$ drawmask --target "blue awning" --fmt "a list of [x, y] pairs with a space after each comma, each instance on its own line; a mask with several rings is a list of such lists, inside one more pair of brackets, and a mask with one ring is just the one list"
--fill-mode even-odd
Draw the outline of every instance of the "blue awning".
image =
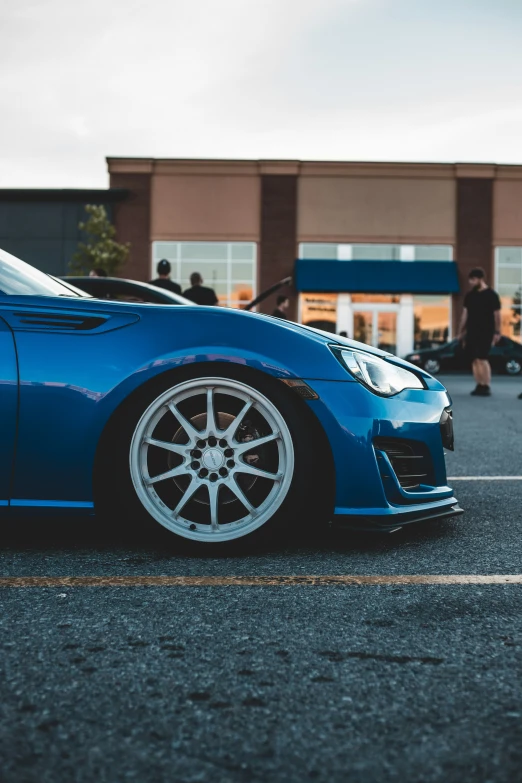
[[305, 292], [387, 293], [422, 294], [437, 294], [460, 293], [456, 262], [438, 261], [348, 261], [297, 259], [295, 265], [294, 283], [298, 291]]

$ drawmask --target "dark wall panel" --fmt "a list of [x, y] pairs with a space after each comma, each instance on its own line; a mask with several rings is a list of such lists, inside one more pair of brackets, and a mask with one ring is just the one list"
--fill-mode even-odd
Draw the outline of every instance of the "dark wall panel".
[[114, 221], [116, 228], [118, 242], [131, 242], [130, 257], [120, 275], [128, 278], [145, 281], [150, 280], [150, 264], [151, 250], [150, 227], [151, 192], [151, 174], [133, 174], [117, 173], [111, 174], [110, 183], [112, 188], [126, 188], [129, 192], [129, 197], [123, 202], [114, 206]]
[[[85, 204], [72, 201], [62, 202], [56, 200], [48, 201], [0, 200], [0, 247], [45, 272], [58, 276], [70, 273], [69, 265], [80, 241], [85, 238], [79, 228], [79, 222], [86, 220], [88, 216], [85, 210]], [[110, 221], [112, 219], [113, 206], [109, 203], [104, 203]], [[89, 201], [85, 203], [100, 203], [95, 201]]]
[[467, 277], [470, 270], [477, 265], [484, 268], [489, 282], [493, 283], [494, 278], [493, 261], [493, 180], [489, 178], [458, 178], [457, 182], [456, 249], [456, 258], [458, 265], [461, 294], [454, 298], [454, 309], [453, 313], [454, 327], [454, 334], [457, 328], [462, 310], [463, 297], [468, 289]]
[[[267, 288], [283, 278], [292, 274], [296, 255], [297, 215], [297, 175], [263, 175], [261, 179], [261, 236], [260, 259], [260, 290]], [[275, 308], [276, 295], [266, 300], [259, 308], [264, 312], [270, 312]], [[295, 319], [297, 309], [295, 297], [293, 295], [290, 317]]]

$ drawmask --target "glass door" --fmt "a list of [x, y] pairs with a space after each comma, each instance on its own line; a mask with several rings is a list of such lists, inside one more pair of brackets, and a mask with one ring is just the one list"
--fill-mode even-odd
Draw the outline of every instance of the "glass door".
[[373, 345], [373, 311], [357, 311], [359, 310], [353, 312], [353, 339], [360, 342], [370, 345]]
[[359, 309], [357, 306], [353, 307], [353, 339], [366, 344], [394, 354], [397, 352], [397, 328], [398, 306], [383, 306], [375, 305], [365, 305], [364, 309]]
[[376, 310], [374, 314], [376, 318], [377, 322], [374, 326], [374, 336], [376, 327], [376, 347], [389, 353], [396, 354], [397, 350], [397, 312], [389, 312]]

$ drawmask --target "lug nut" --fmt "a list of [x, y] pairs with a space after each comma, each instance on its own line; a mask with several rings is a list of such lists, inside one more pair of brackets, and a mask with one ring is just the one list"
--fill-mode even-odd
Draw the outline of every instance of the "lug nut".
[[208, 439], [208, 443], [210, 447], [215, 447], [217, 444], [217, 439], [214, 437], [212, 436]]
[[222, 448], [227, 448], [227, 441], [223, 439], [219, 441], [219, 446]]
[[234, 460], [228, 460], [227, 463], [227, 467], [231, 469], [235, 467], [235, 463]]
[[227, 448], [224, 452], [225, 457], [229, 458], [233, 456], [233, 449], [229, 448]]
[[196, 459], [197, 459], [201, 458], [202, 454], [202, 453], [199, 449], [195, 449], [191, 451], [191, 456]]
[[228, 472], [226, 468], [222, 467], [219, 469], [219, 473], [221, 477], [225, 477], [228, 476]]
[[201, 449], [205, 448], [206, 444], [206, 442], [205, 441], [200, 439], [201, 440], [198, 440], [196, 444], [199, 449]]
[[191, 468], [194, 470], [198, 470], [200, 467], [200, 463], [197, 461], [193, 461], [191, 464]]
[[219, 476], [215, 473], [211, 473], [209, 477], [211, 482], [213, 482], [217, 481], [218, 477]]
[[206, 468], [202, 468], [199, 472], [199, 474], [198, 474], [200, 478], [204, 478], [208, 475], [208, 471]]

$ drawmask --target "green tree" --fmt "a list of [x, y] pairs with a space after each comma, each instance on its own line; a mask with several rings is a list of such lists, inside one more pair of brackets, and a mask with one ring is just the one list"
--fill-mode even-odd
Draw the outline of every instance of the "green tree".
[[81, 274], [88, 274], [93, 268], [103, 268], [109, 276], [115, 275], [119, 268], [124, 264], [128, 257], [130, 249], [130, 243], [121, 244], [115, 240], [116, 230], [109, 220], [104, 205], [86, 205], [85, 209], [89, 217], [85, 222], [80, 222], [79, 227], [87, 236], [87, 241], [79, 244], [70, 266], [72, 271]]

